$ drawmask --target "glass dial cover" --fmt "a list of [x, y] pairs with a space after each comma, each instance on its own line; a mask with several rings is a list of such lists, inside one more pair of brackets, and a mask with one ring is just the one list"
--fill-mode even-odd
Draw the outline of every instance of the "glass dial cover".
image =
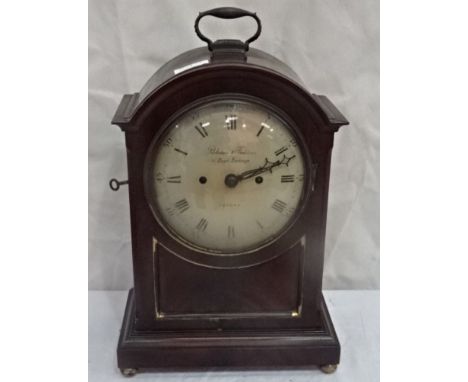
[[172, 235], [189, 247], [216, 255], [230, 255], [244, 253], [269, 244], [285, 232], [299, 211], [304, 193], [305, 160], [293, 131], [281, 117], [271, 109], [256, 102], [229, 99], [207, 102], [198, 107], [192, 108], [178, 116], [151, 145], [146, 161], [146, 190], [151, 208], [155, 216]]

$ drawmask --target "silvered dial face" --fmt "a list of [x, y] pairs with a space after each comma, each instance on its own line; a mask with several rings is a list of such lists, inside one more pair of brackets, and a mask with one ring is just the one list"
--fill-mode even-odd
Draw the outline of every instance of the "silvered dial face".
[[207, 103], [184, 114], [168, 127], [163, 138], [153, 145], [147, 158], [147, 191], [154, 214], [171, 233], [187, 245], [215, 254], [234, 254], [249, 251], [266, 245], [280, 236], [288, 227], [298, 210], [304, 191], [304, 159], [290, 128], [270, 110], [255, 103], [230, 100]]

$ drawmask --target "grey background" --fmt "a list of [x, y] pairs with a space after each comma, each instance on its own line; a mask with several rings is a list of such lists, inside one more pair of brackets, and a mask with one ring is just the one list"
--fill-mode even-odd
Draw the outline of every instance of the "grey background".
[[[325, 260], [324, 289], [379, 289], [379, 0], [347, 1], [343, 0], [259, 1], [213, 1], [89, 0], [89, 194], [88, 198], [89, 232], [89, 289], [129, 289], [132, 285], [130, 224], [127, 188], [113, 194], [108, 187], [108, 180], [113, 177], [123, 180], [127, 178], [124, 137], [119, 128], [109, 124], [123, 93], [138, 92], [149, 77], [165, 62], [184, 51], [204, 45], [194, 34], [193, 23], [199, 11], [221, 6], [236, 6], [257, 12], [263, 23], [263, 33], [253, 46], [274, 55], [288, 64], [296, 71], [310, 92], [327, 95], [351, 122], [350, 126], [343, 127], [336, 136], [332, 164]], [[254, 23], [245, 18], [235, 21], [207, 20], [202, 23], [202, 30], [213, 39], [227, 37], [246, 39], [254, 30]]]

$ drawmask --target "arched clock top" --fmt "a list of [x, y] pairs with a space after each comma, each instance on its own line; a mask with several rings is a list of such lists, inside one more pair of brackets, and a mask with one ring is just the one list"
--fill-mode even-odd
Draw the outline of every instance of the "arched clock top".
[[209, 51], [207, 47], [200, 47], [185, 52], [177, 56], [165, 64], [153, 74], [140, 91], [138, 99], [143, 100], [155, 90], [176, 76], [195, 68], [203, 67], [208, 68], [217, 65], [230, 63], [242, 63], [249, 66], [254, 66], [271, 70], [286, 77], [297, 83], [301, 83], [299, 76], [286, 64], [275, 57], [259, 49], [251, 48], [244, 54], [246, 58], [235, 56], [221, 60], [213, 56], [213, 53]]
[[[134, 131], [133, 122], [136, 115], [141, 110], [145, 109], [147, 105], [154, 101], [166, 87], [170, 87], [174, 84], [183, 82], [203, 73], [211, 73], [218, 70], [236, 69], [240, 79], [244, 72], [255, 72], [257, 77], [285, 82], [292, 89], [303, 94], [309, 101], [311, 105], [322, 117], [324, 131], [333, 132], [337, 131], [340, 126], [349, 124], [346, 119], [326, 96], [311, 94], [306, 90], [297, 74], [286, 64], [273, 56], [261, 50], [251, 48], [240, 56], [236, 55], [217, 57], [206, 48], [200, 47], [181, 54], [168, 62], [157, 70], [138, 93], [124, 95], [112, 120], [112, 124], [120, 126], [123, 131]], [[237, 51], [229, 48], [222, 51]], [[203, 89], [200, 89], [200, 96], [203, 96]], [[248, 89], [244, 89], [248, 95]]]

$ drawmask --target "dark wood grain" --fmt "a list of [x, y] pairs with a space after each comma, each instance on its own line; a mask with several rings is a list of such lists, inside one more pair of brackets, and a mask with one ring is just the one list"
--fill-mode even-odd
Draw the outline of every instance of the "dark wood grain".
[[320, 327], [316, 329], [303, 330], [286, 330], [282, 329], [268, 330], [206, 330], [190, 331], [184, 330], [167, 332], [155, 330], [142, 333], [135, 329], [135, 306], [133, 290], [130, 290], [118, 345], [118, 367], [122, 369], [128, 368], [151, 369], [166, 371], [177, 370], [195, 370], [213, 368], [256, 368], [265, 369], [272, 368], [305, 367], [315, 365], [338, 364], [340, 356], [340, 346], [323, 298], [320, 299]]
[[[276, 59], [262, 53], [253, 65], [250, 54], [246, 60], [227, 55], [178, 75], [168, 76], [171, 70], [190, 63], [191, 55], [186, 53], [187, 63], [180, 59], [164, 67], [165, 74], [150, 81], [141, 98], [138, 93], [124, 96], [113, 120], [125, 132], [128, 169], [134, 277], [134, 292], [130, 294], [118, 348], [119, 368], [277, 367], [317, 365], [339, 362], [340, 348], [321, 293], [330, 163], [334, 132], [347, 121], [328, 99], [311, 95], [290, 74], [291, 70], [282, 70]], [[192, 249], [172, 237], [153, 215], [148, 200], [148, 190], [145, 186], [145, 160], [152, 144], [157, 146], [174, 116], [197, 103], [234, 97], [254, 100], [276, 110], [290, 125], [301, 149], [305, 154], [305, 182], [307, 190], [301, 202], [302, 207], [293, 223], [281, 237], [264, 248], [242, 256], [217, 256]]]

